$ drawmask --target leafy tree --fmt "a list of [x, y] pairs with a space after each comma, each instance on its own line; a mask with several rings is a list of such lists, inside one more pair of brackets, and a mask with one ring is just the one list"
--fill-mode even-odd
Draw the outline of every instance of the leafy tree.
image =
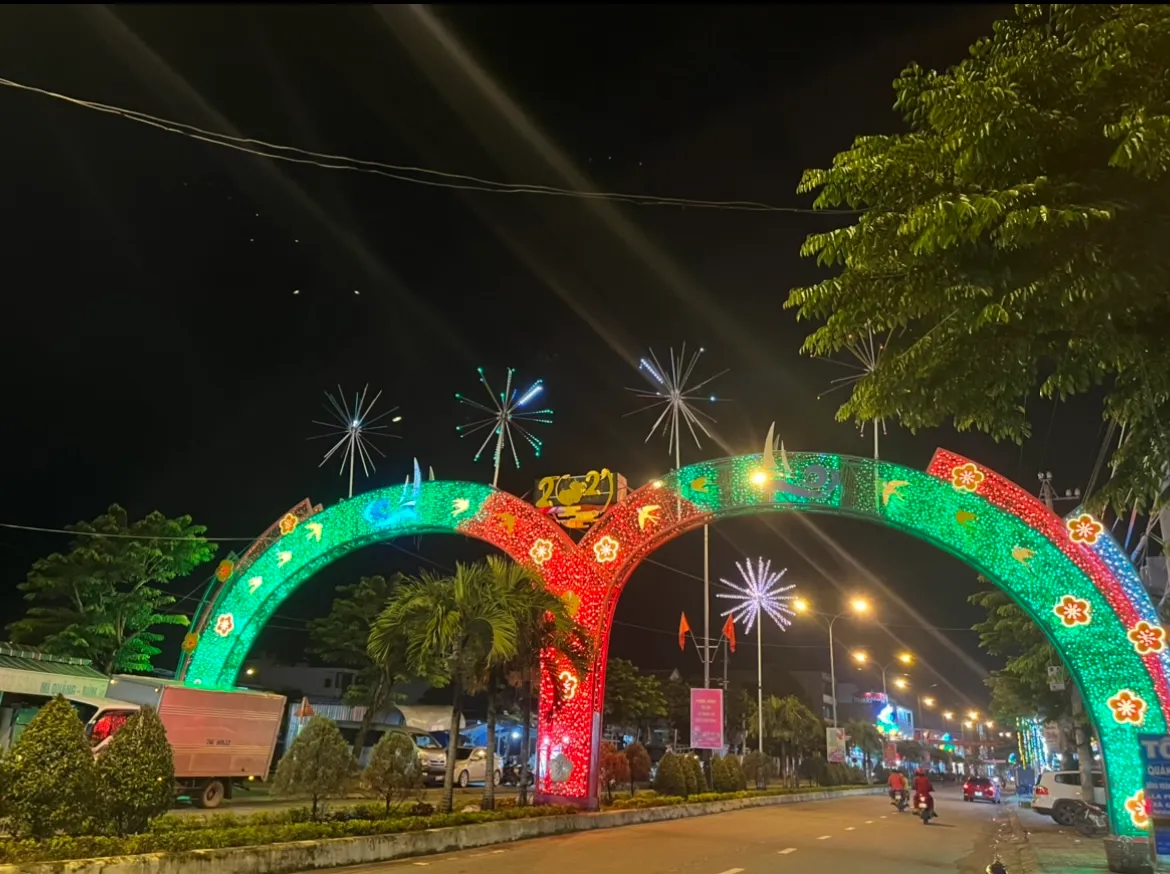
[[414, 678], [405, 658], [406, 640], [402, 635], [392, 641], [385, 658], [376, 662], [368, 654], [367, 640], [370, 626], [386, 606], [391, 595], [401, 579], [400, 575], [388, 580], [381, 576], [361, 577], [357, 583], [338, 587], [328, 616], [309, 621], [310, 650], [330, 665], [358, 669], [357, 678], [345, 691], [345, 703], [366, 708], [354, 742], [354, 755], [360, 757], [374, 719], [394, 701], [394, 685]]
[[671, 752], [666, 752], [659, 761], [653, 784], [654, 791], [659, 795], [668, 796], [684, 797], [688, 794], [687, 779], [680, 757]]
[[[764, 699], [764, 724], [765, 748], [774, 756], [780, 759], [783, 769], [782, 775], [786, 782], [798, 774], [801, 760], [819, 746], [823, 731], [821, 720], [796, 696], [790, 695], [784, 697], [770, 696]], [[749, 725], [758, 732], [758, 720], [753, 702]]]
[[690, 700], [691, 686], [684, 681], [671, 679], [660, 686], [666, 703], [666, 718], [672, 733], [677, 732], [680, 742], [689, 742], [690, 730]]
[[634, 742], [622, 750], [628, 761], [631, 797], [636, 794], [636, 783], [649, 781], [651, 772], [651, 761], [648, 751], [640, 742]]
[[412, 798], [421, 798], [424, 774], [417, 750], [408, 737], [401, 733], [392, 731], [384, 733], [372, 750], [369, 762], [362, 774], [362, 786], [385, 802], [385, 814], [389, 816], [392, 804]]
[[469, 565], [458, 563], [452, 577], [441, 577], [425, 571], [416, 579], [406, 579], [370, 630], [369, 647], [371, 657], [378, 662], [388, 657], [399, 635], [406, 634], [406, 661], [417, 674], [441, 677], [452, 689], [451, 719], [441, 812], [450, 812], [453, 806], [455, 769], [464, 692], [481, 681], [491, 666], [504, 665], [517, 654], [519, 606], [495, 585], [485, 564]]
[[920, 742], [912, 740], [904, 740], [902, 741], [897, 741], [895, 745], [898, 755], [905, 761], [910, 764], [916, 766], [925, 762], [927, 750]]
[[802, 250], [839, 274], [791, 293], [786, 304], [804, 318], [824, 321], [806, 340], [805, 351], [825, 357], [873, 333], [884, 347], [876, 370], [857, 381], [837, 417], [859, 421], [896, 420], [915, 431], [945, 422], [1021, 443], [1030, 433], [1028, 400], [1104, 391], [1104, 417], [1126, 435], [1110, 462], [1114, 477], [1096, 502], [1148, 506], [1157, 501], [1170, 465], [1170, 296], [1166, 292], [1170, 255], [1164, 234], [1170, 215], [1170, 7], [1152, 4], [1025, 4], [972, 47], [968, 58], [944, 73], [908, 66], [894, 83], [895, 102], [910, 130], [905, 134], [860, 137], [826, 169], [806, 171], [798, 190], [820, 192], [815, 205], [862, 210], [855, 222], [808, 238]]
[[96, 767], [100, 807], [108, 818], [111, 829], [118, 835], [144, 832], [153, 820], [167, 812], [174, 802], [175, 786], [173, 755], [164, 727], [154, 708], [144, 707], [129, 718], [113, 736], [97, 760]]
[[617, 751], [613, 745], [607, 742], [601, 745], [600, 756], [600, 779], [606, 793], [607, 800], [612, 804], [613, 798], [613, 789], [615, 784], [624, 784], [630, 781], [630, 770], [629, 761], [623, 753]]
[[855, 747], [861, 751], [866, 773], [869, 774], [871, 770], [871, 756], [876, 755], [880, 757], [884, 749], [885, 739], [873, 723], [858, 719], [847, 721], [844, 727], [847, 739]]
[[96, 773], [93, 756], [81, 722], [74, 708], [61, 696], [57, 696], [37, 713], [3, 761], [3, 781], [9, 829], [17, 836], [47, 838], [58, 833], [69, 835], [81, 834], [91, 826], [97, 806]]
[[[517, 627], [515, 655], [510, 659], [489, 661], [482, 665], [484, 673], [473, 682], [473, 688], [487, 692], [487, 722], [488, 728], [486, 773], [490, 775], [495, 773], [494, 760], [498, 695], [505, 689], [520, 690], [522, 731], [521, 804], [527, 801], [527, 764], [529, 756], [533, 676], [538, 675], [541, 656], [555, 659], [579, 677], [585, 676], [592, 667], [594, 654], [589, 632], [575, 620], [564, 600], [546, 589], [539, 575], [509, 560], [496, 556], [486, 558], [486, 571], [499, 600], [509, 605], [516, 619]], [[485, 783], [482, 809], [494, 809], [495, 783], [489, 778]], [[561, 688], [557, 687], [554, 692], [561, 694]]]
[[88, 659], [106, 672], [149, 672], [163, 637], [152, 629], [166, 625], [188, 625], [188, 619], [168, 609], [177, 599], [160, 588], [211, 559], [215, 547], [203, 538], [205, 527], [192, 524], [189, 515], [169, 519], [157, 511], [131, 524], [124, 508], [114, 505], [90, 523], [80, 522], [69, 528], [78, 534], [65, 554], [55, 553], [34, 563], [25, 581], [18, 586], [30, 606], [24, 618], [7, 627], [13, 640], [43, 647], [47, 652]]
[[755, 704], [755, 696], [750, 694], [742, 686], [727, 690], [725, 697], [725, 705], [726, 709], [725, 720], [728, 737], [742, 739], [746, 737], [748, 718], [754, 712]]
[[275, 793], [282, 795], [308, 795], [311, 801], [310, 817], [315, 821], [324, 813], [325, 801], [331, 798], [343, 797], [353, 785], [358, 766], [349, 746], [333, 721], [321, 716], [313, 716], [297, 736], [278, 764], [274, 785]]
[[728, 766], [728, 760], [724, 757], [717, 754], [712, 757], [711, 763], [712, 787], [716, 792], [723, 793], [735, 792], [737, 788], [735, 776]]
[[656, 720], [667, 717], [667, 700], [660, 681], [654, 675], [642, 675], [636, 666], [624, 659], [610, 658], [607, 664], [605, 698], [605, 715], [608, 723], [621, 728], [635, 728], [640, 736], [641, 729]]
[[728, 755], [724, 761], [724, 765], [732, 779], [735, 791], [742, 791], [746, 789], [747, 785], [747, 778], [739, 758], [733, 755]]

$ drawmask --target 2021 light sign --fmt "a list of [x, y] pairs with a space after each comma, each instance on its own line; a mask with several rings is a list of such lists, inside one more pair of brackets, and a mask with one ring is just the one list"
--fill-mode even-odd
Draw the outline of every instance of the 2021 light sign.
[[540, 799], [591, 806], [597, 803], [597, 761], [610, 626], [624, 583], [641, 560], [666, 541], [722, 517], [772, 511], [816, 512], [866, 520], [917, 536], [961, 558], [1013, 597], [1044, 629], [1082, 692], [1099, 737], [1110, 792], [1109, 813], [1115, 835], [1141, 835], [1146, 826], [1139, 733], [1166, 734], [1170, 699], [1170, 657], [1157, 613], [1128, 558], [1102, 525], [1079, 510], [1063, 520], [1018, 485], [969, 460], [940, 449], [925, 473], [883, 461], [826, 454], [786, 452], [779, 462], [768, 453], [693, 464], [626, 495], [576, 544], [543, 512], [515, 497], [479, 483], [421, 482], [373, 491], [293, 520], [249, 562], [238, 562], [207, 611], [182, 676], [188, 684], [230, 688], [259, 631], [287, 596], [323, 566], [364, 545], [393, 538], [447, 532], [482, 539], [541, 574], [547, 587], [573, 605], [578, 621], [593, 631], [597, 644], [595, 669], [580, 678], [550, 657], [543, 666], [539, 723]]

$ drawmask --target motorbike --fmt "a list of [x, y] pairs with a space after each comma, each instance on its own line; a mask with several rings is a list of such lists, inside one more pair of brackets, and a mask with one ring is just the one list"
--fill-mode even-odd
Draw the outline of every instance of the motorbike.
[[909, 802], [908, 791], [904, 789], [903, 790], [897, 791], [893, 800], [893, 803], [899, 813], [904, 812]]
[[1081, 801], [1074, 814], [1073, 824], [1079, 833], [1086, 837], [1100, 837], [1109, 834], [1109, 825], [1107, 813], [1100, 806]]
[[915, 810], [920, 816], [924, 825], [928, 825], [930, 821], [935, 815], [931, 809], [926, 796], [921, 794], [916, 794], [915, 799]]
[[[519, 763], [511, 760], [506, 762], [501, 770], [500, 784], [506, 786], [520, 786], [520, 770]], [[527, 775], [527, 785], [530, 786], [534, 785], [534, 775], [530, 769]]]

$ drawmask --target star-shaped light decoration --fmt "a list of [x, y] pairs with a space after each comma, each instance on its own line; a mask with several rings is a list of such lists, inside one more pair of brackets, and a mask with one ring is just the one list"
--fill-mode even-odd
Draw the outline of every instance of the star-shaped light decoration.
[[492, 486], [496, 487], [505, 450], [510, 450], [515, 466], [519, 470], [520, 462], [515, 440], [517, 434], [533, 448], [536, 457], [540, 458], [543, 442], [527, 429], [534, 424], [552, 424], [553, 409], [529, 409], [527, 404], [544, 391], [543, 381], [538, 379], [522, 392], [514, 384], [515, 369], [507, 369], [504, 391], [497, 394], [490, 386], [481, 366], [478, 370], [479, 379], [487, 393], [491, 405], [486, 405], [458, 393], [455, 396], [457, 401], [486, 416], [456, 427], [461, 437], [486, 431], [484, 439], [474, 456], [475, 461], [479, 460], [488, 446], [494, 443]]
[[372, 438], [400, 436], [388, 432], [389, 424], [378, 424], [389, 415], [391, 423], [399, 423], [403, 417], [397, 413], [398, 406], [373, 416], [373, 410], [381, 395], [380, 390], [367, 402], [368, 384], [360, 394], [355, 394], [353, 403], [349, 406], [340, 385], [336, 396], [326, 392], [325, 410], [331, 421], [314, 420], [313, 424], [323, 427], [326, 431], [309, 439], [331, 438], [336, 441], [325, 454], [318, 467], [324, 466], [340, 451], [340, 473], [348, 473], [348, 497], [353, 498], [355, 462], [360, 461], [364, 474], [367, 478], [376, 469], [370, 449], [385, 457], [384, 453], [372, 442]]
[[749, 559], [746, 563], [735, 562], [742, 579], [740, 583], [721, 578], [720, 582], [733, 589], [734, 593], [717, 592], [717, 598], [733, 600], [739, 602], [733, 607], [723, 612], [722, 616], [732, 615], [736, 623], [744, 623], [745, 633], [750, 633], [754, 624], [760, 620], [761, 614], [766, 614], [783, 630], [789, 627], [796, 612], [789, 605], [795, 600], [794, 585], [780, 586], [779, 583], [788, 570], [772, 571], [771, 561], [760, 558], [754, 568]]

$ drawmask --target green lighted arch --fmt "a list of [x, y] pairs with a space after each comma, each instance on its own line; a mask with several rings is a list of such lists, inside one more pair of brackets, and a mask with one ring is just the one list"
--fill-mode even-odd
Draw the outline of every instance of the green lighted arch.
[[[624, 581], [645, 556], [681, 533], [720, 518], [764, 512], [790, 510], [863, 519], [900, 530], [940, 547], [992, 580], [1032, 616], [1053, 643], [1081, 691], [1099, 737], [1110, 789], [1110, 814], [1115, 834], [1144, 834], [1136, 808], [1143, 785], [1137, 734], [1166, 731], [1164, 657], [1140, 653], [1129, 635], [1139, 617], [1157, 615], [1142, 588], [1124, 585], [1089, 547], [1069, 542], [1064, 523], [1030, 496], [990, 470], [941, 451], [927, 473], [886, 462], [828, 454], [788, 453], [784, 459], [744, 456], [690, 465], [631, 495], [585, 538], [580, 547], [586, 550], [607, 536], [621, 544], [621, 557], [606, 570], [611, 582], [604, 614], [607, 627]], [[1067, 623], [1057, 608], [1068, 598], [1088, 606], [1088, 622]], [[951, 472], [968, 465], [977, 470], [975, 491], [956, 486]], [[661, 525], [640, 525], [640, 508], [658, 505]], [[1124, 694], [1140, 701], [1141, 721], [1125, 714]]]

